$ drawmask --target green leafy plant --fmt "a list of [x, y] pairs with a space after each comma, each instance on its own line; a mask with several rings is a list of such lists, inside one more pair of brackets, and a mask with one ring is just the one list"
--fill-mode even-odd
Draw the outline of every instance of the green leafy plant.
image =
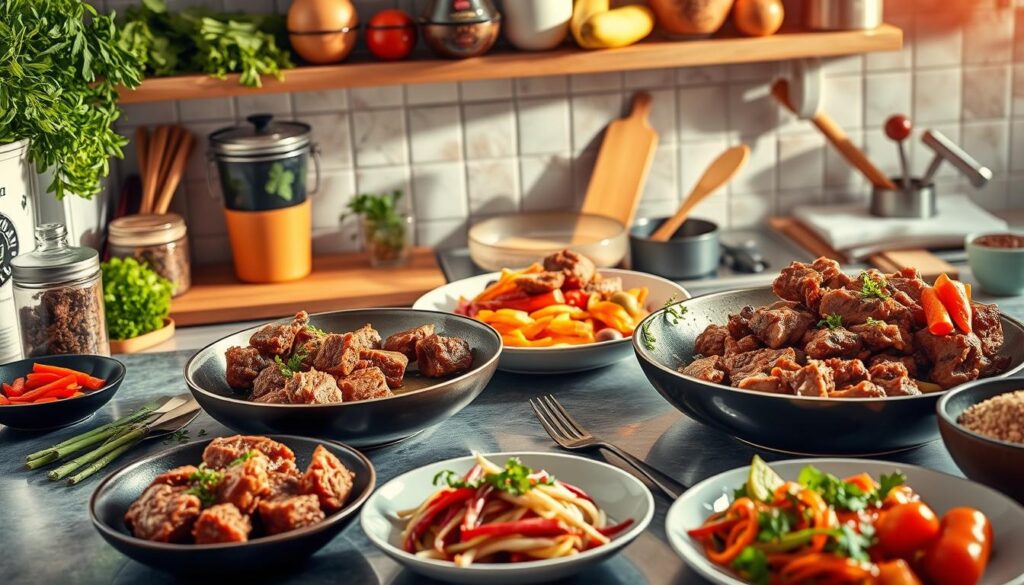
[[295, 174], [292, 170], [287, 170], [281, 162], [274, 162], [271, 166], [268, 176], [268, 180], [265, 186], [265, 191], [269, 194], [275, 195], [287, 201], [291, 201], [293, 197], [292, 185], [295, 179]]
[[132, 258], [114, 258], [102, 265], [102, 273], [105, 310], [108, 334], [112, 340], [121, 340], [139, 336], [158, 329], [164, 326], [164, 320], [169, 313], [173, 284], [153, 271], [144, 263], [140, 263]]
[[53, 168], [55, 174], [47, 189], [60, 199], [69, 194], [90, 198], [101, 190], [101, 180], [108, 175], [110, 156], [122, 157], [127, 140], [113, 130], [112, 125], [121, 113], [117, 106], [118, 86], [136, 87], [141, 81], [142, 68], [136, 56], [119, 44], [120, 33], [112, 16], [99, 14], [92, 6], [81, 0], [3, 0], [0, 8], [0, 144], [30, 139], [28, 156], [40, 172]]
[[152, 75], [161, 76], [195, 72], [201, 72], [217, 78], [225, 78], [228, 73], [240, 73], [240, 84], [251, 87], [262, 87], [262, 75], [271, 75], [278, 79], [283, 79], [282, 70], [293, 67], [287, 47], [282, 19], [276, 15], [234, 14], [217, 13], [203, 7], [194, 7], [175, 13], [168, 11], [164, 0], [144, 0], [141, 6], [128, 9], [120, 40], [121, 48], [132, 52]]
[[408, 237], [405, 219], [397, 206], [404, 193], [397, 190], [389, 194], [376, 195], [370, 194], [360, 194], [348, 203], [348, 211], [341, 216], [342, 221], [352, 213], [362, 218], [367, 245], [371, 254], [376, 258], [384, 260], [394, 260], [400, 258], [405, 252]]

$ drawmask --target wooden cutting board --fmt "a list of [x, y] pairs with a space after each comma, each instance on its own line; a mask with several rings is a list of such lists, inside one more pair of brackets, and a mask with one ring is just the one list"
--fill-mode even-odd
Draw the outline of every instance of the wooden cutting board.
[[632, 225], [658, 143], [658, 133], [649, 125], [648, 116], [653, 102], [649, 93], [639, 92], [634, 97], [631, 114], [608, 125], [582, 206], [582, 213], [607, 216], [618, 220], [628, 227]]
[[193, 267], [192, 286], [189, 291], [172, 301], [171, 316], [179, 327], [227, 322], [279, 318], [293, 314], [300, 310], [315, 312], [353, 308], [409, 306], [422, 295], [446, 282], [432, 250], [428, 248], [413, 249], [408, 265], [396, 268], [371, 268], [366, 253], [314, 257], [313, 272], [305, 278], [290, 282], [267, 284], [248, 284], [236, 280], [232, 265], [210, 265]]

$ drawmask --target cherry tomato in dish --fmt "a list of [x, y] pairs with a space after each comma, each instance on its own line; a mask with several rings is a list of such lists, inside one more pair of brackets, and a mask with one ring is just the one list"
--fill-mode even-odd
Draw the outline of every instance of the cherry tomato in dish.
[[876, 529], [879, 545], [888, 556], [899, 558], [910, 558], [915, 552], [924, 548], [935, 540], [940, 530], [940, 521], [933, 511], [923, 502], [909, 502], [894, 506], [882, 514], [876, 525]]
[[417, 33], [415, 23], [411, 16], [402, 10], [394, 9], [387, 9], [379, 12], [372, 17], [367, 26], [366, 39], [369, 50], [379, 59], [387, 61], [392, 61], [404, 59], [410, 55], [416, 44]]
[[991, 552], [993, 536], [991, 524], [983, 512], [970, 508], [955, 508], [948, 511], [942, 518], [939, 537], [926, 551], [921, 563], [922, 572], [932, 585], [973, 585], [979, 582], [984, 572]]
[[901, 559], [879, 563], [878, 568], [878, 585], [922, 585], [921, 581], [911, 568], [907, 562]]

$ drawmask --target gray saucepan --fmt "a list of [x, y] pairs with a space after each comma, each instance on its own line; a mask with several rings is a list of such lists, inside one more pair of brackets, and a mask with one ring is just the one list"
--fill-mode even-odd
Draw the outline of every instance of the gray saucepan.
[[630, 235], [631, 265], [633, 270], [654, 274], [671, 279], [685, 279], [701, 277], [712, 273], [719, 267], [720, 257], [719, 227], [714, 223], [706, 220], [690, 218], [686, 220], [671, 238], [666, 242], [652, 240], [649, 236], [669, 218], [641, 218], [634, 223]]
[[[758, 307], [778, 300], [768, 286], [705, 295], [680, 302], [687, 309], [677, 325], [666, 318], [663, 310], [652, 313], [641, 324], [633, 338], [633, 346], [645, 375], [664, 398], [683, 413], [700, 422], [719, 429], [742, 441], [764, 448], [792, 453], [824, 455], [868, 455], [909, 449], [937, 439], [936, 404], [945, 392], [880, 399], [834, 399], [773, 394], [736, 388], [708, 382], [678, 373], [677, 368], [693, 359], [695, 338], [711, 323], [725, 324], [729, 314], [736, 314], [746, 305]], [[1018, 374], [1024, 367], [1024, 324], [1004, 314], [1001, 318], [1005, 339], [1001, 353], [1011, 359], [1006, 375]], [[646, 345], [645, 327], [654, 342]]]
[[230, 388], [225, 379], [225, 351], [232, 346], [247, 346], [250, 337], [259, 327], [244, 330], [217, 341], [199, 351], [185, 366], [185, 381], [205, 412], [235, 431], [258, 434], [279, 433], [338, 440], [359, 447], [376, 446], [398, 441], [442, 422], [469, 404], [486, 386], [495, 372], [502, 346], [499, 334], [487, 325], [467, 317], [432, 311], [396, 308], [392, 309], [361, 309], [312, 314], [309, 323], [327, 332], [347, 332], [370, 323], [384, 336], [428, 323], [435, 324], [438, 333], [465, 339], [472, 349], [474, 360], [470, 371], [452, 378], [432, 379], [420, 377], [411, 366], [403, 387], [392, 397], [345, 403], [305, 405], [255, 403]]

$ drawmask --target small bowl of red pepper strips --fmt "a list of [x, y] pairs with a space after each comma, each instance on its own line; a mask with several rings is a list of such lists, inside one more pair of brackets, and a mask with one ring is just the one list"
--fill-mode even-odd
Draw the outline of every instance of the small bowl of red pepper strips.
[[33, 358], [0, 365], [0, 424], [13, 429], [37, 431], [63, 427], [83, 420], [89, 417], [113, 397], [125, 376], [125, 366], [116, 359], [95, 355], [60, 355]]

